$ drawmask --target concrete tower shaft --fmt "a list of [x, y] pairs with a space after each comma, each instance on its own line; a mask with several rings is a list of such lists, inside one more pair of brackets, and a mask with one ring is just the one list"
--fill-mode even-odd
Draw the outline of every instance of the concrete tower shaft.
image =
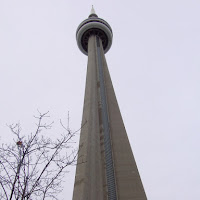
[[[147, 200], [145, 193], [136, 164], [129, 142], [123, 122], [117, 101], [104, 54], [108, 51], [112, 43], [112, 31], [109, 25], [108, 26], [104, 24], [110, 31], [107, 37], [111, 39], [107, 41], [107, 47], [103, 41], [103, 40], [96, 28], [87, 29], [88, 25], [84, 20], [78, 28], [77, 33], [77, 42], [80, 49], [84, 54], [88, 55], [88, 61], [86, 83], [82, 122], [82, 126], [80, 138], [78, 158], [74, 188], [73, 200]], [[97, 18], [95, 13], [91, 13], [90, 18]], [[105, 34], [106, 32], [104, 28], [100, 29], [101, 25], [97, 25], [99, 30], [103, 30]], [[84, 33], [89, 31], [91, 33], [85, 38]], [[101, 23], [96, 20], [97, 24]], [[83, 39], [85, 43], [81, 42]]]

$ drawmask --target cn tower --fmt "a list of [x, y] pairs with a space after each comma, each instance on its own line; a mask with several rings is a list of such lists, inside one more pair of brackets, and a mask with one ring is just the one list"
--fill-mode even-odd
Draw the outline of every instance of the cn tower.
[[88, 56], [87, 74], [82, 121], [82, 127], [80, 137], [78, 157], [74, 187], [73, 200], [147, 200], [147, 198], [142, 183], [123, 122], [108, 69], [105, 57], [105, 53], [109, 50], [112, 44], [113, 34], [111, 27], [106, 21], [98, 17], [93, 8], [88, 18], [81, 23], [77, 28], [76, 37], [78, 46], [82, 53]]

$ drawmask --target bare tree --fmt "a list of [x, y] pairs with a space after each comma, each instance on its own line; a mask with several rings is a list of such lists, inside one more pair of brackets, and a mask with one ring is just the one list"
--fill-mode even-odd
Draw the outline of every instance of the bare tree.
[[65, 134], [62, 134], [60, 138], [54, 141], [48, 137], [44, 137], [41, 133], [42, 130], [47, 129], [51, 129], [53, 123], [45, 123], [45, 118], [48, 117], [48, 112], [43, 114], [39, 113], [39, 117], [35, 117], [37, 120], [37, 126], [36, 131], [28, 136], [22, 136], [20, 124], [10, 125], [9, 127], [14, 135], [14, 140], [13, 144], [5, 145], [7, 144], [2, 144], [0, 148], [0, 200], [34, 200], [57, 199], [57, 195], [62, 189], [61, 185], [64, 175], [67, 171], [67, 166], [75, 164], [77, 155], [77, 152], [71, 145], [73, 138], [77, 132], [70, 131], [69, 127], [66, 128], [60, 120], [61, 125], [65, 131]]

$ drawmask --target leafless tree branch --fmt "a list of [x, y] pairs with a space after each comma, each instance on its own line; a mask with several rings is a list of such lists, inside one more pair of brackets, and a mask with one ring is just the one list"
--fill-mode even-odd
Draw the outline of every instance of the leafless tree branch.
[[72, 132], [69, 128], [69, 115], [68, 118], [68, 124], [67, 129], [60, 119], [60, 123], [65, 133], [55, 140], [53, 140], [48, 137], [43, 136], [41, 133], [43, 130], [52, 128], [53, 122], [49, 123], [45, 122], [45, 118], [49, 118], [49, 112], [44, 113], [38, 112], [38, 116], [33, 117], [37, 120], [35, 132], [27, 136], [22, 135], [22, 130], [20, 124], [12, 124], [8, 126], [14, 136], [14, 143], [8, 145], [2, 144], [0, 147], [0, 199], [5, 200], [30, 200], [53, 199], [57, 200], [57, 195], [62, 189], [61, 185], [64, 176], [67, 172], [66, 167], [76, 164], [77, 152], [71, 145], [73, 138], [79, 131]]

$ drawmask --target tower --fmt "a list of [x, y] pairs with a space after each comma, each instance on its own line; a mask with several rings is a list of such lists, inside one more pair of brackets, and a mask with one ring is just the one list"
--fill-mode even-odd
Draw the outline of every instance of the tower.
[[82, 127], [80, 137], [78, 157], [74, 187], [73, 200], [147, 200], [145, 193], [136, 164], [129, 142], [120, 112], [109, 73], [105, 57], [105, 53], [109, 50], [112, 44], [113, 33], [109, 24], [104, 20], [98, 17], [92, 8], [91, 15], [79, 25], [76, 34], [77, 44], [82, 53], [88, 56], [88, 60], [86, 84], [82, 122]]

